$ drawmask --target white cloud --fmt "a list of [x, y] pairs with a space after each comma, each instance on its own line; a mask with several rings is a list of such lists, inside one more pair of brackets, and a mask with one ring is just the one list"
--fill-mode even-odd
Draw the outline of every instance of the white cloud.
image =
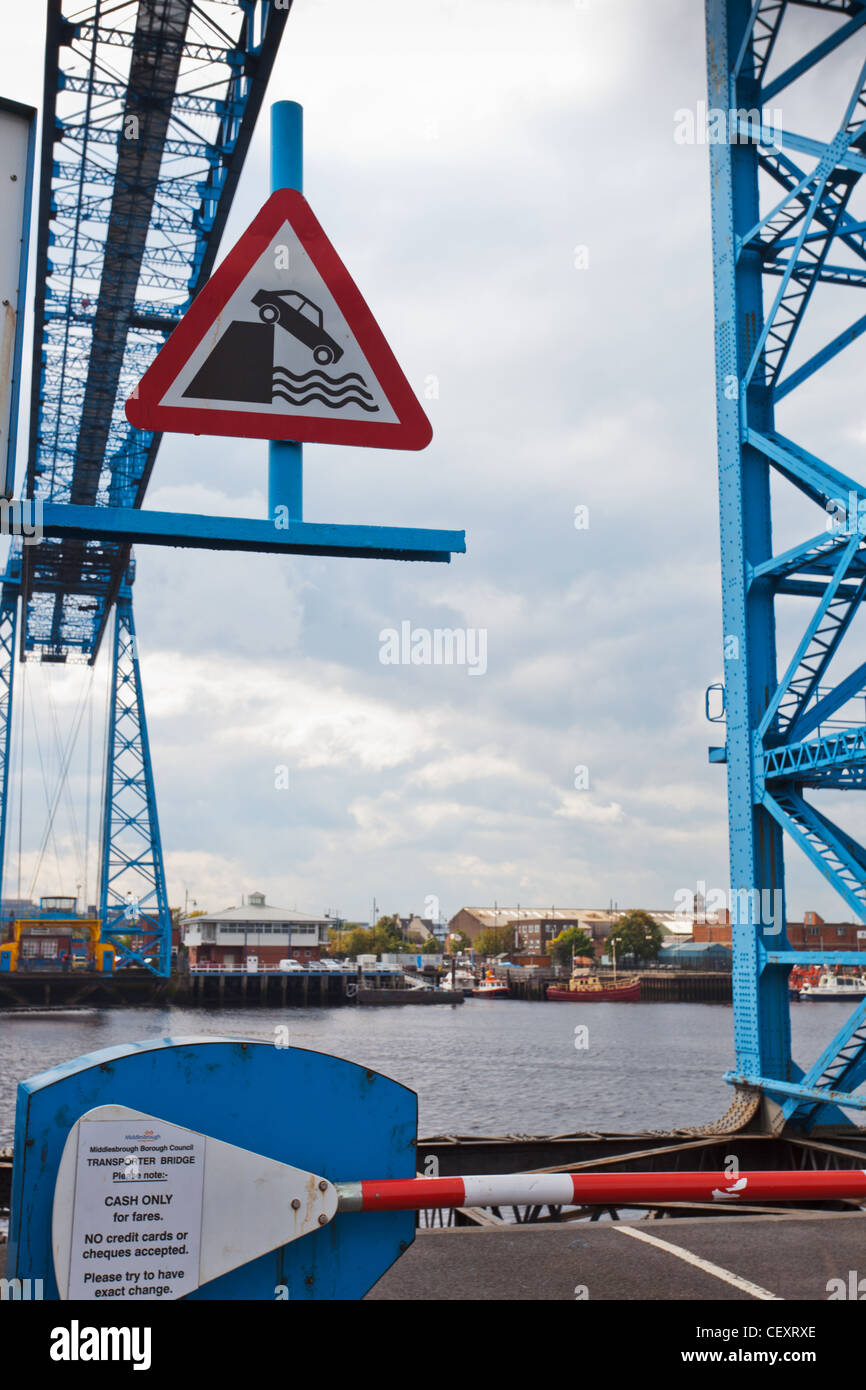
[[562, 804], [553, 812], [556, 816], [571, 820], [611, 823], [618, 823], [624, 819], [622, 807], [615, 803], [600, 805], [586, 792], [575, 792], [560, 794]]

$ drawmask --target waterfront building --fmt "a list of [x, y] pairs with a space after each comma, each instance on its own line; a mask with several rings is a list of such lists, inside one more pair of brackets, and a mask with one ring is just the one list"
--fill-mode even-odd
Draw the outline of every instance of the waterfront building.
[[416, 914], [412, 914], [409, 918], [398, 918], [405, 942], [412, 945], [423, 946], [428, 942], [436, 937], [435, 924], [432, 919], [423, 919]]
[[319, 960], [328, 943], [328, 929], [332, 924], [326, 916], [314, 917], [297, 911], [268, 905], [262, 892], [250, 893], [242, 906], [185, 919], [183, 923], [183, 941], [189, 952], [190, 967], [206, 965], [227, 968], [262, 968], [277, 967], [282, 959], [295, 959], [302, 963]]
[[[473, 944], [484, 930], [494, 927], [513, 926], [524, 952], [534, 955], [546, 955], [550, 942], [564, 930], [574, 927], [584, 931], [598, 947], [608, 939], [617, 920], [626, 914], [627, 909], [608, 910], [584, 908], [534, 908], [462, 907], [449, 922], [449, 932], [464, 932]], [[649, 909], [650, 915], [658, 922], [667, 938], [682, 940], [692, 935], [692, 920], [674, 912]]]
[[[787, 935], [791, 948], [801, 950], [833, 951], [838, 950], [864, 952], [864, 965], [866, 965], [866, 928], [861, 922], [826, 922], [816, 911], [806, 911], [802, 921], [788, 921], [786, 928]], [[694, 921], [694, 942], [711, 942], [729, 946], [733, 943], [729, 912], [716, 914], [716, 920]]]

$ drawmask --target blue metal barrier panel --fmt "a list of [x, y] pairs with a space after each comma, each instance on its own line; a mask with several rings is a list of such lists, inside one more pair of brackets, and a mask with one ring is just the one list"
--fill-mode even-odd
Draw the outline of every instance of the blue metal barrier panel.
[[[415, 1176], [416, 1168], [417, 1097], [411, 1090], [362, 1066], [322, 1053], [252, 1041], [213, 1038], [165, 1039], [106, 1048], [23, 1081], [18, 1087], [7, 1278], [43, 1279], [46, 1299], [59, 1299], [52, 1258], [52, 1210], [57, 1173], [66, 1138], [79, 1116], [100, 1105], [121, 1104], [335, 1181]], [[188, 1300], [355, 1300], [361, 1298], [414, 1240], [415, 1213], [341, 1213], [328, 1226], [239, 1267], [187, 1295]]]

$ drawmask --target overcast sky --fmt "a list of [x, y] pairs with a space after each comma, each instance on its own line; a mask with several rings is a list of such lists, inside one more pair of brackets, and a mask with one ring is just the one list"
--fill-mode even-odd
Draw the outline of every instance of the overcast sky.
[[[372, 909], [452, 913], [465, 904], [673, 907], [678, 889], [727, 884], [725, 771], [707, 764], [707, 747], [723, 738], [704, 718], [704, 687], [722, 678], [708, 150], [674, 142], [675, 112], [706, 98], [703, 7], [697, 0], [366, 0], [296, 0], [268, 95], [305, 104], [305, 193], [420, 395], [435, 376], [439, 399], [424, 400], [435, 438], [422, 454], [305, 445], [306, 520], [466, 528], [467, 552], [448, 566], [139, 549], [135, 602], [170, 899], [218, 909], [259, 888], [276, 904], [367, 919]], [[258, 516], [266, 514], [267, 445], [246, 440], [165, 438], [146, 500], [154, 508]], [[50, 765], [47, 689], [66, 728], [89, 673], [28, 667], [21, 891], [31, 887], [46, 808], [28, 701], [32, 700]], [[487, 669], [381, 664], [380, 632], [406, 623], [428, 629], [461, 627], [486, 632]], [[5, 1], [0, 92], [38, 105], [41, 99], [41, 8]], [[835, 379], [832, 422], [811, 446], [854, 472], [866, 435], [855, 348]], [[221, 251], [235, 241], [268, 195], [266, 120], [259, 123]], [[84, 860], [64, 809], [35, 891], [76, 891]], [[814, 907], [833, 920], [850, 913], [789, 844], [789, 916]], [[100, 663], [94, 679], [92, 818], [94, 828], [106, 679]], [[72, 782], [80, 845], [88, 781], [81, 766]], [[17, 825], [7, 855], [7, 892], [17, 889]], [[575, 507], [588, 507], [589, 528], [575, 530]], [[589, 787], [575, 788], [575, 767], [586, 767]]]

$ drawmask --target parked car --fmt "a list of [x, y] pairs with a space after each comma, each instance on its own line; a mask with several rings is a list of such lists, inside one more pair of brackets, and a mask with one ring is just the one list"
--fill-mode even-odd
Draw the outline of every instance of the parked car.
[[278, 966], [281, 971], [292, 972], [299, 972], [304, 970], [304, 966], [300, 962], [293, 958], [281, 959]]

